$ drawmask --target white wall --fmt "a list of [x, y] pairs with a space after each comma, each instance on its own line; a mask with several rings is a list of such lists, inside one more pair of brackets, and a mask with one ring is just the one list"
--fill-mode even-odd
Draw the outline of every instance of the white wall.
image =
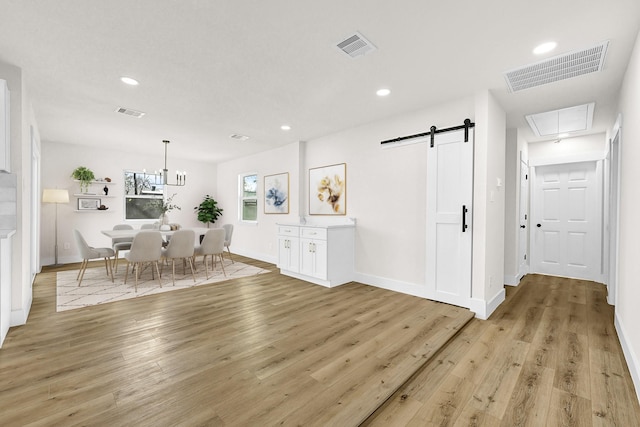
[[[124, 221], [124, 170], [145, 170], [150, 171], [161, 169], [164, 163], [164, 147], [159, 140], [157, 152], [142, 155], [103, 148], [94, 148], [62, 143], [43, 142], [41, 147], [42, 157], [42, 188], [55, 188], [68, 189], [71, 203], [58, 205], [58, 235], [59, 263], [78, 262], [80, 259], [73, 237], [72, 229], [76, 228], [80, 231], [91, 246], [111, 247], [111, 240], [99, 232], [105, 229], [110, 229], [116, 224], [129, 223], [138, 229], [141, 223], [154, 221]], [[187, 170], [188, 184], [183, 187], [168, 187], [167, 195], [177, 194], [172, 201], [182, 209], [169, 212], [170, 222], [180, 224], [186, 227], [204, 227], [202, 223], [198, 222], [194, 209], [207, 193], [217, 200], [217, 169], [215, 165], [178, 158], [180, 153], [173, 153], [169, 146], [168, 165], [170, 169]], [[72, 195], [80, 192], [79, 185], [69, 176], [77, 166], [85, 166], [93, 170], [97, 178], [110, 177], [115, 184], [109, 186], [109, 196], [115, 196], [101, 199], [102, 203], [109, 207], [107, 211], [76, 212], [77, 198]], [[41, 204], [41, 265], [49, 265], [54, 263], [54, 234], [55, 204]], [[227, 214], [226, 206], [220, 205], [224, 209], [222, 220]], [[214, 226], [219, 226], [222, 222], [219, 218]], [[93, 188], [102, 193], [102, 186]]]
[[30, 206], [31, 188], [31, 133], [29, 129], [33, 126], [36, 131], [36, 144], [38, 144], [37, 135], [37, 124], [35, 120], [26, 88], [22, 70], [12, 65], [0, 62], [0, 78], [7, 80], [8, 86], [11, 93], [10, 111], [11, 117], [11, 171], [17, 175], [17, 230], [12, 240], [11, 259], [12, 271], [11, 304], [12, 308], [11, 317], [11, 326], [25, 324], [31, 305], [32, 299], [30, 265], [30, 252], [31, 235], [30, 220], [31, 210]]
[[[474, 278], [474, 296], [480, 304], [478, 311], [488, 315], [493, 308], [484, 296], [490, 296], [497, 305], [501, 300], [503, 267], [504, 191], [495, 185], [498, 178], [504, 183], [505, 116], [489, 92], [483, 92], [479, 103], [472, 97], [430, 109], [426, 109], [346, 130], [301, 143], [220, 164], [218, 168], [219, 199], [226, 206], [234, 206], [234, 212], [223, 221], [235, 220], [233, 249], [241, 254], [273, 262], [277, 259], [276, 222], [298, 222], [300, 216], [308, 216], [308, 169], [342, 162], [347, 164], [347, 217], [357, 218], [355, 257], [356, 281], [412, 294], [420, 294], [425, 283], [426, 221], [426, 171], [427, 143], [416, 143], [389, 148], [381, 146], [381, 141], [428, 131], [431, 125], [441, 128], [461, 125], [466, 118], [474, 119], [479, 104], [483, 111], [483, 121], [476, 121], [476, 131], [483, 135], [475, 141], [481, 146], [484, 175], [475, 176], [477, 186], [485, 188], [492, 184], [493, 195], [488, 192], [482, 196], [485, 214], [478, 227], [490, 229], [490, 239], [481, 239], [486, 266], [479, 279]], [[262, 208], [264, 175], [290, 172], [291, 211], [289, 215], [265, 215]], [[259, 178], [259, 210], [257, 224], [242, 224], [237, 222], [238, 174], [257, 171]], [[345, 218], [311, 216], [308, 220], [319, 221], [341, 220]], [[483, 200], [492, 196], [494, 201]]]
[[[424, 286], [426, 273], [425, 257], [426, 247], [426, 160], [428, 153], [428, 143], [420, 143], [392, 148], [381, 147], [381, 141], [428, 131], [432, 125], [441, 128], [462, 125], [465, 118], [475, 119], [473, 97], [435, 108], [422, 110], [319, 138], [307, 143], [304, 169], [339, 163], [347, 163], [347, 217], [356, 217], [355, 268], [359, 275], [358, 280], [366, 283], [383, 285], [414, 294], [411, 288]], [[307, 197], [307, 183], [305, 179], [305, 206]]]
[[518, 281], [517, 277], [519, 264], [518, 254], [519, 234], [519, 217], [520, 163], [518, 147], [518, 129], [508, 129], [506, 133], [505, 162], [505, 182], [504, 186], [505, 196], [505, 209], [504, 254], [505, 259], [504, 266], [504, 283], [508, 285], [516, 285]]
[[640, 395], [640, 323], [640, 311], [637, 306], [640, 299], [640, 287], [638, 283], [640, 275], [640, 264], [638, 260], [640, 236], [640, 229], [638, 225], [638, 212], [640, 212], [640, 197], [638, 197], [638, 166], [640, 162], [640, 102], [638, 95], [640, 91], [640, 33], [634, 48], [620, 93], [619, 110], [622, 115], [621, 149], [620, 211], [619, 234], [619, 270], [615, 317], [617, 329], [634, 382], [637, 394]]
[[472, 310], [476, 312], [478, 317], [487, 318], [505, 298], [503, 278], [504, 266], [505, 195], [504, 191], [505, 171], [506, 115], [489, 91], [481, 91], [476, 94], [475, 102], [476, 120], [476, 135], [474, 161], [474, 193], [472, 298], [475, 304]]
[[[299, 181], [300, 177], [299, 168], [299, 157], [304, 143], [294, 143], [286, 146], [247, 157], [219, 164], [217, 173], [219, 201], [224, 210], [221, 223], [225, 224], [230, 223], [234, 225], [234, 231], [231, 247], [232, 252], [273, 263], [277, 262], [277, 223], [287, 222], [291, 223], [299, 221], [300, 210]], [[289, 172], [289, 214], [264, 214], [264, 176]], [[257, 223], [243, 223], [239, 221], [239, 191], [238, 175], [247, 173], [258, 173], [258, 187], [257, 191], [258, 203]]]
[[607, 148], [606, 141], [606, 135], [603, 133], [562, 139], [558, 144], [552, 141], [529, 143], [529, 155], [530, 165], [556, 164], [570, 162], [574, 162], [578, 159], [582, 158], [592, 160], [596, 158], [603, 159]]

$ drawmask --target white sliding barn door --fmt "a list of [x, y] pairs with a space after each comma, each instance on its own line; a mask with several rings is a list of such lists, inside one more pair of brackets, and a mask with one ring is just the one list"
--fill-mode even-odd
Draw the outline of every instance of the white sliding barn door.
[[538, 273], [597, 281], [601, 280], [601, 235], [602, 229], [601, 218], [602, 210], [600, 185], [601, 173], [601, 162], [592, 161], [566, 164], [535, 167], [535, 174], [532, 224], [532, 269]]
[[469, 129], [468, 142], [465, 142], [465, 130], [435, 134], [434, 147], [427, 148], [427, 199], [426, 298], [464, 307], [470, 307], [471, 294], [472, 244], [473, 149], [473, 129]]

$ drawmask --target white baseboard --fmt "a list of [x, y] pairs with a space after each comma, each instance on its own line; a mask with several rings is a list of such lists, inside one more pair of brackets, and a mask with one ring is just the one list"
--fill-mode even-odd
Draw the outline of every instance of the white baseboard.
[[354, 281], [368, 285], [414, 296], [426, 298], [424, 291], [422, 287], [413, 283], [395, 280], [356, 272], [354, 275]]
[[637, 356], [633, 351], [629, 343], [628, 336], [624, 326], [620, 320], [616, 311], [614, 318], [614, 325], [620, 341], [628, 368], [630, 372], [638, 400], [640, 401], [640, 363]]
[[489, 317], [506, 298], [506, 293], [503, 287], [491, 300], [487, 301], [481, 299], [473, 298], [471, 300], [471, 305], [470, 309], [476, 313], [476, 317], [480, 319], [485, 320], [489, 318]]
[[20, 309], [11, 311], [10, 320], [10, 327], [18, 326], [26, 324], [30, 310], [32, 304], [33, 298], [32, 294], [30, 294], [26, 306]]
[[[427, 298], [423, 287], [413, 283], [406, 282], [359, 273], [354, 274], [354, 281], [372, 286], [423, 298]], [[486, 320], [505, 299], [506, 294], [503, 287], [490, 301], [486, 301], [479, 299], [470, 298], [470, 305], [469, 309], [475, 313], [475, 317]]]
[[518, 286], [521, 279], [521, 276], [518, 274], [514, 275], [505, 275], [504, 278], [504, 284], [510, 286]]

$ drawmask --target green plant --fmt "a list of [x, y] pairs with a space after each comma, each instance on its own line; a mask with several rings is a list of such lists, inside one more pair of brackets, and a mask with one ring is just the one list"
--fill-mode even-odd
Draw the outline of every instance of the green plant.
[[163, 215], [170, 211], [176, 209], [176, 210], [180, 210], [182, 209], [178, 206], [172, 203], [173, 198], [175, 197], [176, 193], [174, 193], [174, 194], [166, 199], [166, 201], [162, 200], [158, 200], [159, 204], [159, 208], [161, 212]]
[[222, 215], [223, 209], [219, 208], [216, 201], [208, 195], [206, 195], [200, 205], [193, 208], [197, 214], [197, 219], [202, 222], [207, 224], [207, 228], [211, 222], [211, 224], [215, 223], [218, 217]]
[[80, 181], [81, 191], [87, 191], [90, 184], [95, 178], [93, 171], [83, 166], [79, 166], [72, 172], [71, 177], [79, 181]]

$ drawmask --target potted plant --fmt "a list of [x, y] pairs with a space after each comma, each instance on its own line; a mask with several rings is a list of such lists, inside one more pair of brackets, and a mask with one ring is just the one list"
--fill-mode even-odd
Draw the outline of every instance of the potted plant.
[[181, 210], [181, 208], [177, 205], [173, 204], [172, 200], [176, 194], [175, 193], [169, 197], [165, 200], [159, 200], [159, 208], [161, 212], [161, 216], [160, 219], [162, 224], [165, 225], [169, 223], [167, 213], [174, 209]]
[[88, 168], [83, 166], [79, 166], [72, 172], [71, 177], [80, 182], [81, 192], [87, 192], [89, 185], [96, 179], [92, 170]]
[[219, 208], [216, 201], [208, 195], [206, 195], [200, 205], [193, 208], [197, 214], [197, 219], [202, 222], [206, 224], [208, 229], [210, 223], [215, 223], [218, 217], [222, 215], [223, 209]]

